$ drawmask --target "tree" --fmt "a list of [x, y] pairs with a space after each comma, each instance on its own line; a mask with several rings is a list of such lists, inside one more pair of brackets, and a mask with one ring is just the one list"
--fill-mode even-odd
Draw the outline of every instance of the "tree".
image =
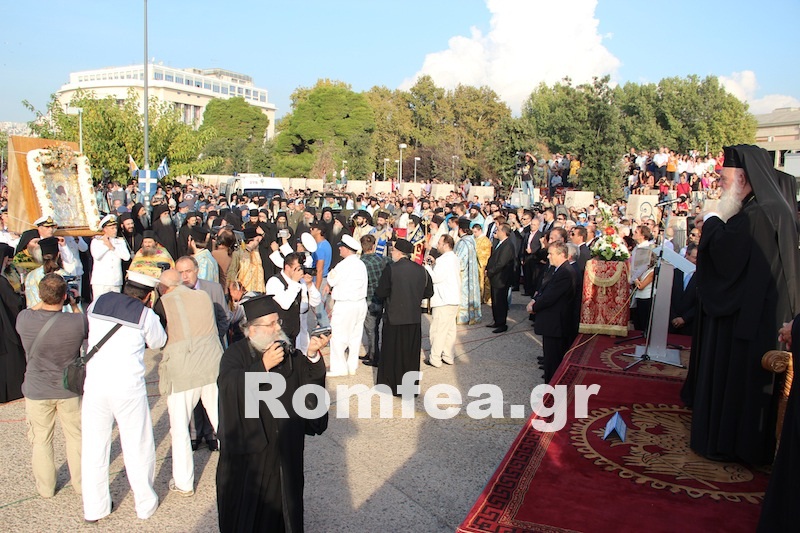
[[594, 78], [592, 83], [573, 87], [569, 78], [551, 87], [541, 84], [523, 105], [523, 117], [530, 121], [535, 135], [543, 140], [552, 152], [570, 153], [578, 156], [581, 161], [580, 179], [585, 187], [609, 198], [617, 197], [621, 190], [621, 176], [617, 168], [617, 163], [625, 147], [620, 127], [620, 112], [613, 99], [613, 93], [608, 85], [610, 78], [606, 76], [600, 79]]
[[242, 96], [228, 99], [214, 99], [209, 102], [203, 114], [203, 122], [199, 129], [203, 131], [212, 128], [216, 130], [216, 138], [229, 140], [242, 139], [249, 143], [255, 142], [263, 145], [270, 119], [258, 108], [249, 104]]
[[[346, 159], [351, 169], [367, 169], [372, 167], [369, 160], [371, 136], [375, 128], [373, 111], [363, 94], [353, 92], [346, 84], [321, 79], [313, 89], [298, 89], [291, 99], [297, 103], [292, 110], [279, 124], [280, 134], [276, 139], [275, 148], [276, 169], [283, 175], [293, 176], [306, 175], [314, 168], [318, 169], [326, 165], [317, 162], [318, 158], [332, 157], [335, 164]], [[320, 178], [324, 175], [315, 174], [311, 176]], [[327, 153], [332, 149], [332, 155]]]
[[[93, 180], [102, 180], [105, 169], [113, 179], [124, 181], [129, 177], [128, 155], [132, 155], [142, 169], [145, 165], [141, 155], [143, 151], [143, 114], [139, 112], [139, 101], [135, 92], [131, 89], [126, 100], [120, 106], [114, 98], [97, 99], [92, 92], [78, 91], [67, 105], [82, 108], [84, 151], [91, 164]], [[154, 97], [149, 103], [150, 165], [154, 169], [166, 156], [170, 164], [172, 175], [192, 174], [205, 172], [219, 162], [215, 158], [200, 158], [200, 148], [214, 136], [214, 131], [201, 133], [180, 122], [178, 111], [168, 104], [161, 103]], [[29, 125], [34, 134], [44, 138], [79, 142], [79, 117], [66, 114], [61, 104], [53, 94], [45, 112], [38, 111], [29, 102], [23, 102], [37, 117]]]

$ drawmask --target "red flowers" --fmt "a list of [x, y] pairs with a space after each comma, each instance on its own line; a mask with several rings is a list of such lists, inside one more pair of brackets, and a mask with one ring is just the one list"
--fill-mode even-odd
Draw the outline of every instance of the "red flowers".
[[615, 235], [616, 231], [614, 227], [609, 226], [604, 229], [605, 234], [611, 236], [611, 235]]

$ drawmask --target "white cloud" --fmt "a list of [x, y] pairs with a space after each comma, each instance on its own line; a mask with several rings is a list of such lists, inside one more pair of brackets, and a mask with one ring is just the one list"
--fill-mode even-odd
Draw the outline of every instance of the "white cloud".
[[449, 49], [427, 55], [419, 72], [401, 84], [401, 89], [408, 90], [420, 75], [430, 75], [437, 85], [450, 89], [458, 85], [489, 86], [517, 113], [522, 103], [541, 81], [551, 85], [568, 76], [576, 83], [589, 82], [593, 76], [611, 74], [613, 78], [621, 62], [603, 46], [595, 13], [598, 0], [485, 0], [491, 14], [490, 29], [486, 35], [473, 26], [470, 37], [458, 36], [449, 39]]
[[732, 73], [730, 77], [724, 76], [719, 76], [720, 82], [727, 91], [741, 100], [749, 104], [750, 112], [754, 114], [764, 114], [769, 113], [777, 108], [784, 107], [800, 107], [800, 100], [789, 95], [771, 94], [756, 98], [757, 91], [759, 87], [755, 73], [749, 69], [744, 71]]

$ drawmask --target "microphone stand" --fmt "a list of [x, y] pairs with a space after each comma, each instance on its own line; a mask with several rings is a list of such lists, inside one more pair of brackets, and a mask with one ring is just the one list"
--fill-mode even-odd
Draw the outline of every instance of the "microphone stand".
[[[637, 357], [635, 354], [625, 354], [623, 355], [635, 357], [636, 359], [624, 368], [623, 371], [627, 371], [642, 362], [651, 360], [649, 353], [654, 314], [654, 309], [658, 284], [663, 257], [665, 230], [668, 226], [669, 214], [668, 210], [667, 218], [662, 217], [662, 222], [665, 228], [660, 231], [661, 244], [654, 268], [654, 276], [651, 285], [650, 313], [646, 331], [640, 335], [626, 340], [632, 340], [644, 337], [646, 341], [643, 354]], [[675, 202], [671, 201], [669, 202], [663, 202], [657, 205], [666, 205]]]

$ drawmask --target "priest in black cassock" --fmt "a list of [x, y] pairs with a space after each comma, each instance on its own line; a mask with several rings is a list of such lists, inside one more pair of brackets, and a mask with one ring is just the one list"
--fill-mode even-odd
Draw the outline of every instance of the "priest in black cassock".
[[[791, 387], [783, 423], [780, 442], [764, 500], [758, 529], [759, 533], [766, 533], [797, 530], [798, 525], [797, 508], [797, 501], [800, 494], [800, 380], [796, 375]], [[800, 314], [791, 323], [784, 326], [779, 332], [779, 338], [792, 349], [793, 369], [800, 369]]]
[[[325, 363], [317, 351], [328, 343], [329, 337], [311, 337], [307, 356], [292, 346], [285, 348], [277, 341], [289, 340], [281, 331], [277, 304], [271, 296], [259, 296], [243, 303], [246, 322], [243, 328], [246, 338], [231, 345], [222, 356], [218, 381], [219, 393], [219, 423], [220, 457], [217, 470], [217, 500], [220, 528], [222, 532], [260, 531], [265, 532], [303, 532], [303, 498], [304, 480], [303, 467], [304, 439], [306, 434], [320, 434], [324, 428], [299, 416], [292, 406], [292, 397], [299, 387], [306, 384], [325, 385]], [[281, 374], [286, 379], [286, 389], [279, 399], [289, 418], [276, 418], [264, 402], [259, 403], [259, 418], [245, 418], [245, 376], [247, 372], [273, 372]], [[263, 391], [270, 385], [261, 385]]]
[[433, 296], [433, 283], [425, 268], [409, 259], [415, 248], [410, 242], [404, 239], [397, 239], [392, 249], [392, 262], [384, 268], [374, 295], [384, 300], [384, 310], [381, 352], [377, 374], [377, 385], [389, 385], [394, 395], [399, 395], [398, 386], [402, 384], [405, 372], [420, 370], [421, 332], [421, 300]]
[[765, 352], [778, 348], [776, 331], [797, 313], [800, 296], [798, 289], [798, 236], [794, 209], [779, 185], [779, 180], [767, 151], [755, 146], [740, 145], [724, 148], [724, 161], [721, 173], [722, 196], [716, 213], [706, 213], [698, 253], [696, 274], [698, 291], [697, 329], [693, 344], [689, 371], [682, 396], [693, 409], [690, 444], [693, 450], [704, 457], [717, 460], [739, 460], [756, 465], [772, 462], [775, 447], [776, 408], [773, 394], [775, 376], [761, 367], [761, 358]]
[[[24, 308], [23, 300], [14, 290], [8, 280], [0, 273], [0, 332], [2, 336], [0, 340], [0, 403], [4, 403], [22, 398], [21, 386], [23, 382], [26, 369], [26, 359], [23, 347], [15, 328], [17, 316]], [[0, 261], [2, 265], [1, 272], [9, 265], [14, 255], [14, 249], [5, 243], [0, 243]]]

